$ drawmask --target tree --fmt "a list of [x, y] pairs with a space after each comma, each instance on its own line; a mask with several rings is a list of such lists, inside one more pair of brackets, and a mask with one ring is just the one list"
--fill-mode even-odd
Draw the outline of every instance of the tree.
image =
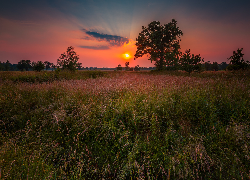
[[5, 64], [3, 61], [3, 64], [0, 60], [0, 71], [9, 71], [10, 69], [12, 64], [8, 61], [10, 60], [7, 60]]
[[52, 67], [52, 64], [54, 64], [47, 61], [44, 62], [45, 68], [47, 70]]
[[78, 62], [77, 65], [78, 70], [81, 70], [82, 66], [82, 63]]
[[221, 70], [225, 70], [227, 68], [228, 64], [225, 62], [221, 62], [223, 63], [219, 64], [219, 69]]
[[202, 70], [202, 66], [201, 62], [204, 62], [204, 59], [201, 59], [200, 54], [198, 55], [190, 54], [190, 49], [188, 50], [186, 50], [184, 54], [181, 56], [180, 61], [180, 66], [182, 70], [186, 71], [190, 74], [192, 71], [196, 71], [200, 72]]
[[69, 48], [68, 46], [66, 53], [65, 52], [62, 54], [61, 55], [57, 61], [58, 66], [62, 68], [63, 69], [67, 69], [71, 71], [75, 71], [77, 68], [77, 63], [79, 59], [79, 57], [74, 50], [74, 49], [71, 45]]
[[205, 65], [205, 69], [206, 71], [210, 71], [211, 69], [211, 64], [209, 60], [207, 63], [206, 61], [204, 67]]
[[5, 69], [4, 65], [5, 64], [0, 61], [0, 71], [3, 71]]
[[5, 64], [5, 71], [9, 71], [11, 66], [11, 64], [8, 59]]
[[31, 62], [30, 60], [29, 60], [20, 60], [18, 63], [17, 68], [22, 71], [26, 70], [27, 72], [31, 67], [32, 69]]
[[125, 62], [125, 67], [128, 72], [129, 69], [129, 62]]
[[242, 52], [243, 48], [240, 49], [238, 48], [237, 52], [233, 51], [233, 56], [229, 57], [228, 60], [230, 60], [230, 63], [228, 67], [226, 68], [229, 70], [237, 70], [241, 69], [243, 70], [248, 68], [249, 66], [249, 61], [245, 61], [243, 58], [244, 54]]
[[33, 67], [33, 70], [36, 71], [41, 72], [39, 71], [44, 70], [45, 66], [43, 62], [41, 61], [37, 61], [39, 62], [34, 62], [32, 63]]
[[120, 64], [119, 64], [117, 68], [116, 67], [117, 71], [119, 70], [122, 70], [122, 68]]
[[211, 66], [211, 70], [216, 71], [218, 71], [219, 67], [217, 62], [213, 62], [213, 64]]
[[56, 64], [55, 66], [52, 62], [51, 64], [52, 72], [55, 68], [56, 70]]
[[178, 37], [179, 39], [181, 35], [183, 35], [182, 31], [177, 26], [177, 22], [173, 18], [171, 22], [167, 24], [161, 25], [159, 21], [154, 21], [150, 23], [147, 27], [142, 26], [142, 30], [139, 34], [138, 38], [136, 39], [137, 43], [136, 41], [137, 50], [134, 56], [135, 57], [134, 59], [141, 57], [145, 54], [149, 54], [150, 56], [149, 60], [154, 61], [155, 61], [155, 65], [158, 70], [163, 70], [166, 66], [170, 67], [171, 66], [177, 66], [180, 52], [179, 51], [180, 47]]
[[140, 68], [138, 64], [136, 67], [135, 65], [134, 71], [140, 71]]

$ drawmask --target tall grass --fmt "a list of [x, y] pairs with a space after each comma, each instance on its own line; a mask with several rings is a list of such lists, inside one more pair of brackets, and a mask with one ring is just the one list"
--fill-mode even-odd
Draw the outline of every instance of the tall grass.
[[59, 70], [51, 71], [43, 71], [39, 72], [31, 71], [27, 71], [23, 72], [19, 71], [6, 72], [0, 71], [0, 81], [10, 80], [14, 82], [24, 82], [37, 83], [48, 82], [52, 82], [56, 80], [65, 80], [76, 79], [76, 80], [101, 77], [107, 75], [107, 72], [101, 71], [81, 71], [73, 72], [65, 70], [62, 71], [58, 69]]
[[[0, 89], [0, 178], [7, 179], [102, 179], [206, 179], [248, 179], [250, 175], [250, 154], [249, 150], [250, 142], [250, 130], [249, 126], [250, 112], [250, 89], [249, 76], [239, 75], [233, 76], [229, 74], [208, 76], [191, 74], [191, 76], [150, 73], [121, 73], [111, 72], [95, 79], [86, 74], [86, 78], [63, 78], [46, 83], [32, 83], [13, 81], [12, 78], [19, 75], [11, 75], [1, 82]], [[80, 76], [78, 71], [74, 77]], [[33, 76], [40, 76], [36, 72]]]

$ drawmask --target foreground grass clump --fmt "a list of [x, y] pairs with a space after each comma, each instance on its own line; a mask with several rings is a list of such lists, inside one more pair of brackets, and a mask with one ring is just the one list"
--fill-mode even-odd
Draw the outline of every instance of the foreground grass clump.
[[15, 83], [11, 81], [3, 81], [0, 87], [0, 128], [1, 132], [0, 141], [0, 178], [7, 179], [22, 179], [26, 178], [43, 179], [136, 179], [233, 179], [248, 179], [250, 175], [250, 151], [250, 130], [249, 126], [250, 112], [250, 88], [249, 77], [245, 76], [229, 77], [225, 76], [211, 77], [196, 77], [164, 75], [145, 73], [118, 73], [111, 72], [107, 77], [55, 81], [48, 83]]

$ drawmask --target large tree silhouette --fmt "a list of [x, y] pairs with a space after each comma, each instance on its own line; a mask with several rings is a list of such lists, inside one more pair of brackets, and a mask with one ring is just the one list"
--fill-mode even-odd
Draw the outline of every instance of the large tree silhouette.
[[157, 69], [160, 70], [164, 69], [164, 67], [174, 67], [178, 64], [180, 44], [179, 46], [179, 39], [181, 35], [183, 35], [182, 31], [177, 26], [177, 21], [173, 19], [171, 20], [173, 21], [167, 24], [161, 25], [159, 21], [154, 21], [150, 23], [147, 27], [142, 26], [142, 30], [139, 34], [138, 38], [136, 39], [137, 43], [136, 41], [137, 50], [134, 56], [135, 57], [134, 59], [141, 57], [145, 54], [149, 54], [150, 55], [149, 60], [154, 61]]

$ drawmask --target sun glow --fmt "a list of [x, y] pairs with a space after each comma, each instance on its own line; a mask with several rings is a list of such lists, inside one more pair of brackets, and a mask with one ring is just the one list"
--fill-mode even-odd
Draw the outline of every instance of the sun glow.
[[131, 55], [128, 53], [124, 53], [123, 56], [123, 58], [127, 60], [131, 58]]

